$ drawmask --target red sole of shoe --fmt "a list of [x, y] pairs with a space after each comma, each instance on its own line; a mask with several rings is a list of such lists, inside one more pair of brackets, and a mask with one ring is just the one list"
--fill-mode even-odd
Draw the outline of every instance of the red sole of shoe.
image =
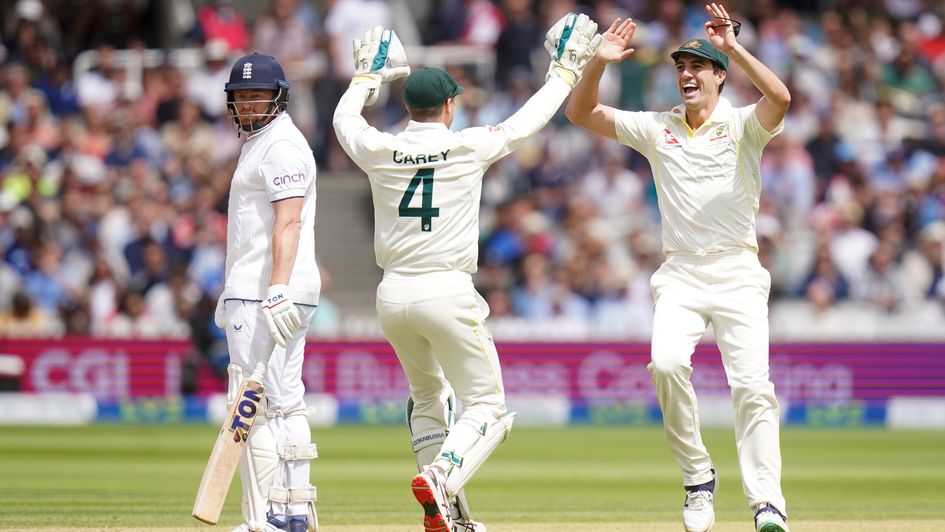
[[433, 489], [422, 475], [418, 475], [412, 480], [411, 484], [415, 498], [422, 506], [425, 514], [423, 523], [425, 532], [451, 532], [450, 527], [444, 517], [440, 512], [433, 491]]

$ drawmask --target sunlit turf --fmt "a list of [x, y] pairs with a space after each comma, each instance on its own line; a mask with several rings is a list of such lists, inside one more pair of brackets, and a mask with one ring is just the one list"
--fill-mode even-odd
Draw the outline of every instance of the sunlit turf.
[[[0, 428], [0, 498], [3, 502], [3, 528], [108, 528], [201, 527], [190, 515], [194, 494], [218, 428], [208, 425], [139, 426], [127, 425], [99, 425], [77, 428], [7, 427]], [[660, 428], [616, 427], [516, 428], [466, 489], [478, 519], [500, 523], [678, 522], [682, 495], [678, 469], [667, 451]], [[783, 484], [792, 520], [834, 521], [853, 515], [862, 520], [943, 519], [942, 495], [945, 491], [945, 432], [911, 432], [874, 429], [786, 429], [782, 429]], [[416, 469], [405, 427], [344, 426], [312, 431], [321, 456], [314, 462], [312, 479], [318, 491], [321, 525], [389, 525], [397, 531], [417, 524], [418, 510], [408, 484]], [[704, 438], [722, 478], [715, 508], [719, 521], [751, 521], [736, 462], [734, 436], [730, 430], [704, 430]], [[239, 522], [239, 485], [234, 483], [220, 525]]]

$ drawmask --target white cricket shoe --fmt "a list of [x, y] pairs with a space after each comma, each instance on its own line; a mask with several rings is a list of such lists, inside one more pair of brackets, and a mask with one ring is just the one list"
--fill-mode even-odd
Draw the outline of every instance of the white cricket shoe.
[[[260, 531], [265, 532], [279, 532], [284, 529], [279, 528], [268, 522], [263, 525]], [[255, 532], [247, 523], [243, 523], [232, 529], [232, 532]]]
[[456, 520], [454, 522], [452, 532], [486, 532], [486, 527], [484, 523], [472, 520]]
[[754, 519], [757, 532], [790, 532], [786, 523], [786, 517], [776, 508], [769, 504], [761, 504], [756, 509]]
[[709, 482], [696, 486], [686, 487], [686, 496], [683, 511], [683, 521], [686, 532], [708, 532], [714, 524], [715, 517], [714, 510], [714, 497], [717, 490], [718, 478], [716, 471], [712, 469], [713, 478]]
[[424, 510], [424, 516], [423, 523], [425, 532], [453, 532], [454, 528], [448, 496], [445, 490], [445, 481], [435, 468], [426, 467], [424, 471], [414, 477], [411, 484], [415, 498], [420, 503]]

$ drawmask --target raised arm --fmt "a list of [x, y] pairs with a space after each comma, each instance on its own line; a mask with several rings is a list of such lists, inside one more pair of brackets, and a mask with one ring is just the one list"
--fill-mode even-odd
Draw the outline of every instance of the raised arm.
[[[762, 95], [755, 109], [755, 113], [763, 127], [770, 132], [775, 130], [782, 121], [789, 107], [791, 99], [789, 91], [783, 82], [767, 67], [737, 42], [732, 20], [723, 6], [714, 2], [704, 7], [709, 16], [717, 20], [706, 22], [705, 26], [709, 39], [715, 47], [724, 53], [743, 70]], [[718, 20], [725, 22], [720, 24]]]
[[637, 25], [630, 19], [622, 20], [618, 17], [602, 36], [603, 40], [594, 57], [586, 67], [582, 79], [575, 87], [566, 109], [567, 118], [574, 124], [609, 138], [616, 139], [615, 120], [616, 109], [599, 103], [598, 93], [600, 80], [607, 64], [622, 61], [634, 53], [634, 48], [627, 48]]
[[403, 46], [394, 32], [378, 26], [364, 31], [362, 39], [355, 39], [353, 43], [355, 67], [356, 71], [348, 88], [337, 105], [333, 117], [333, 125], [339, 142], [345, 151], [356, 160], [355, 153], [355, 140], [367, 141], [363, 133], [372, 128], [361, 114], [365, 105], [371, 105], [376, 101], [381, 85], [408, 75], [410, 71]]
[[582, 77], [583, 73], [602, 41], [602, 37], [596, 33], [598, 25], [585, 15], [570, 13], [560, 19], [546, 34], [545, 48], [549, 51], [551, 59], [545, 85], [538, 91], [515, 113], [497, 126], [504, 136], [504, 142], [499, 149], [488, 154], [486, 159], [493, 160], [514, 150], [548, 123], [560, 107], [574, 86]]

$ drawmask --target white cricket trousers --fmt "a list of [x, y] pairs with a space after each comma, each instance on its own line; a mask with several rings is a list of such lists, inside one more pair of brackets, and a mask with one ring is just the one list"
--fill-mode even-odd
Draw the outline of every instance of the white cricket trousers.
[[377, 290], [376, 305], [380, 326], [395, 351], [409, 383], [411, 397], [414, 402], [410, 423], [413, 434], [450, 427], [449, 412], [444, 402], [451, 386], [463, 408], [462, 417], [493, 421], [506, 413], [505, 397], [497, 351], [484, 321], [489, 313], [488, 305], [476, 291], [469, 273], [451, 271], [411, 275], [386, 273]]
[[655, 305], [653, 325], [650, 369], [664, 420], [664, 429], [669, 449], [683, 471], [683, 485], [697, 485], [711, 480], [712, 462], [701, 438], [697, 400], [691, 383], [692, 355], [710, 322], [713, 327], [732, 395], [734, 408], [736, 445], [744, 492], [751, 508], [763, 503], [769, 503], [786, 513], [781, 486], [781, 461], [779, 439], [779, 408], [769, 376], [768, 298], [770, 289], [770, 275], [760, 264], [756, 254], [748, 250], [739, 250], [706, 257], [672, 252], [651, 278], [651, 289]]
[[[303, 325], [289, 341], [285, 349], [277, 348], [269, 333], [261, 309], [260, 302], [234, 299], [225, 300], [226, 331], [228, 351], [231, 363], [240, 365], [244, 370], [246, 378], [250, 375], [266, 350], [273, 352], [263, 381], [266, 391], [266, 414], [276, 442], [303, 445], [311, 445], [311, 434], [305, 414], [304, 389], [302, 371], [306, 333], [316, 307], [308, 305], [296, 305]], [[310, 483], [310, 460], [291, 460], [283, 462], [275, 481], [276, 485], [288, 487], [307, 487]], [[300, 515], [308, 512], [304, 503], [290, 503], [287, 510], [282, 503], [274, 505], [273, 512], [280, 514]]]

